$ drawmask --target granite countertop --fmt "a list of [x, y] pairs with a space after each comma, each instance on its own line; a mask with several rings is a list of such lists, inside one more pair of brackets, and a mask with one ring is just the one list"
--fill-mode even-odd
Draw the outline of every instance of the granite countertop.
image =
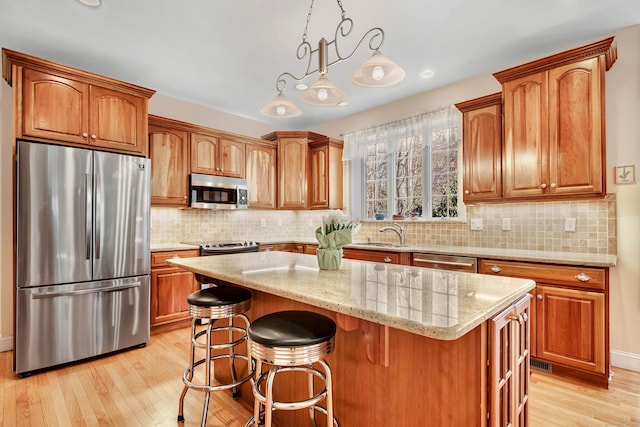
[[166, 263], [209, 277], [241, 285], [254, 290], [268, 293], [431, 338], [443, 340], [455, 340], [494, 316], [536, 286], [533, 280], [510, 278], [343, 259], [339, 270], [319, 270], [316, 256], [273, 251], [204, 257], [172, 259]]
[[184, 250], [199, 249], [199, 246], [195, 245], [180, 243], [164, 243], [160, 244], [151, 244], [150, 248], [151, 252], [169, 251]]

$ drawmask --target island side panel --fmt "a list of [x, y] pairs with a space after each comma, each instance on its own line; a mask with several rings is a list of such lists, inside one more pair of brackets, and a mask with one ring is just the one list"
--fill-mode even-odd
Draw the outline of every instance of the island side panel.
[[[342, 427], [382, 426], [411, 427], [426, 425], [449, 426], [481, 426], [485, 411], [486, 381], [486, 336], [483, 324], [455, 341], [435, 340], [389, 327], [389, 367], [371, 363], [366, 357], [366, 348], [369, 338], [359, 330], [348, 332], [338, 329], [336, 337], [336, 350], [328, 359], [334, 378], [334, 403], [335, 413]], [[248, 314], [251, 320], [275, 311], [298, 309], [321, 313], [335, 320], [336, 313], [284, 298], [253, 290], [252, 306]], [[303, 398], [306, 391], [306, 377], [302, 376], [294, 379], [286, 373], [276, 385], [276, 391], [287, 398]], [[308, 425], [307, 411], [276, 411], [273, 418], [279, 426]], [[245, 383], [241, 388], [241, 397], [252, 406], [253, 400], [250, 385]], [[229, 377], [223, 364], [216, 373], [217, 377]], [[318, 414], [318, 424], [322, 425], [324, 415]]]

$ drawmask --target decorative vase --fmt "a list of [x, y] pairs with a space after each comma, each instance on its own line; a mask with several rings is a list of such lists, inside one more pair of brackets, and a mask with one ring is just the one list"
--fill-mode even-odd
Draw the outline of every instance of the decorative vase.
[[339, 269], [340, 265], [343, 255], [342, 249], [334, 248], [317, 248], [317, 259], [320, 270], [335, 270]]

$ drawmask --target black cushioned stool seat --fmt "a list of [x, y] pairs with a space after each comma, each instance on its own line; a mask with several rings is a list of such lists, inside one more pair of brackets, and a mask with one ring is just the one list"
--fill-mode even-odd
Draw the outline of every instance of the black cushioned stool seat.
[[[336, 323], [331, 319], [318, 313], [306, 311], [283, 311], [265, 315], [253, 321], [248, 330], [248, 335], [251, 357], [255, 362], [255, 376], [253, 381], [254, 407], [254, 415], [244, 427], [260, 424], [268, 427], [272, 427], [272, 413], [276, 410], [293, 410], [309, 408], [310, 424], [316, 427], [315, 410], [324, 413], [327, 417], [327, 427], [339, 426], [333, 415], [331, 369], [324, 359], [335, 349]], [[279, 372], [303, 372], [308, 378], [309, 397], [305, 400], [297, 401], [279, 401], [275, 399], [272, 387], [276, 376]], [[324, 387], [318, 394], [314, 390], [313, 378], [320, 378], [324, 383]], [[268, 370], [262, 372], [263, 364], [271, 365]], [[326, 408], [317, 405], [321, 400], [325, 401]]]
[[[244, 313], [250, 308], [252, 295], [250, 291], [242, 287], [227, 285], [214, 285], [192, 293], [187, 298], [189, 313], [192, 317], [191, 328], [191, 345], [190, 364], [184, 372], [183, 377], [184, 387], [179, 401], [178, 422], [184, 422], [184, 399], [188, 390], [192, 389], [204, 392], [205, 396], [201, 427], [206, 426], [210, 393], [230, 389], [234, 398], [238, 397], [238, 386], [247, 381], [253, 376], [252, 365], [247, 348], [246, 354], [236, 353], [235, 348], [248, 340], [247, 331], [250, 324], [249, 320]], [[214, 385], [215, 373], [215, 362], [224, 359], [228, 359], [231, 376], [231, 381]], [[236, 372], [236, 360], [242, 361], [244, 375], [239, 378]], [[195, 369], [202, 364], [204, 368], [204, 373], [194, 380]], [[228, 319], [228, 324], [220, 326], [213, 326], [218, 319]], [[240, 326], [233, 323], [235, 319], [241, 320], [244, 325]], [[223, 337], [214, 343], [213, 336]], [[197, 359], [195, 351], [200, 351], [201, 355]], [[203, 320], [207, 323], [200, 324]]]

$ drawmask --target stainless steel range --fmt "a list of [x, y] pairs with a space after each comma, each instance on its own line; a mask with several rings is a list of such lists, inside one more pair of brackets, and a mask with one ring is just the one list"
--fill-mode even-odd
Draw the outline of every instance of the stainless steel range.
[[200, 256], [208, 256], [228, 254], [251, 252], [256, 252], [259, 250], [259, 246], [258, 242], [248, 241], [242, 242], [207, 242], [189, 243], [199, 246]]

